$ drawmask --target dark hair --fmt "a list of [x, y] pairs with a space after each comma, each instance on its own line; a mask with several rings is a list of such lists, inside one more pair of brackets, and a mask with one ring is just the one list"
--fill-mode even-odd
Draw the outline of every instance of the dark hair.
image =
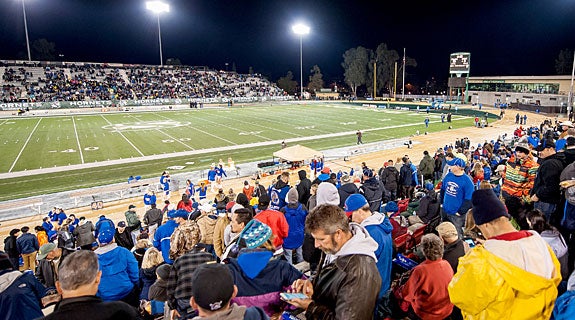
[[252, 220], [252, 214], [248, 209], [244, 208], [239, 208], [241, 209], [237, 209], [234, 213], [236, 216], [235, 221], [239, 224], [244, 223], [244, 225], [247, 225], [248, 222]]
[[527, 212], [526, 216], [529, 221], [530, 221], [531, 225], [531, 229], [539, 233], [540, 235], [543, 231], [547, 230], [551, 230], [553, 231], [556, 229], [548, 223], [545, 218], [545, 217], [542, 212], [536, 209], [535, 209], [528, 212]]
[[35, 226], [34, 229], [36, 232], [45, 231], [46, 231], [44, 227], [40, 226]]
[[12, 229], [9, 234], [11, 235], [9, 236], [13, 236], [15, 235], [22, 230], [18, 229]]
[[327, 234], [334, 234], [339, 228], [345, 232], [350, 232], [349, 220], [344, 211], [338, 205], [322, 204], [313, 209], [309, 214], [305, 222], [305, 230], [309, 233], [320, 230]]
[[236, 198], [235, 202], [245, 207], [248, 206], [249, 206], [249, 200], [247, 196], [243, 193], [238, 193], [236, 197]]
[[20, 229], [23, 233], [27, 233], [28, 232], [30, 228], [27, 226], [25, 226]]

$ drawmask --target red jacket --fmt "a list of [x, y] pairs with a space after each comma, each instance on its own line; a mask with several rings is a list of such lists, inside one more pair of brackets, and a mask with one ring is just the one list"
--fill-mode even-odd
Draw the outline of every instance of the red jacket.
[[267, 224], [272, 230], [273, 236], [273, 243], [276, 248], [282, 246], [284, 238], [288, 237], [289, 226], [285, 217], [283, 213], [275, 210], [267, 209], [257, 214], [254, 218], [261, 222]]
[[436, 320], [443, 320], [451, 314], [453, 307], [449, 297], [448, 286], [453, 276], [453, 271], [449, 263], [442, 259], [433, 261], [426, 260], [413, 269], [412, 273], [409, 278], [402, 291], [403, 299], [410, 303], [416, 315], [423, 319]]

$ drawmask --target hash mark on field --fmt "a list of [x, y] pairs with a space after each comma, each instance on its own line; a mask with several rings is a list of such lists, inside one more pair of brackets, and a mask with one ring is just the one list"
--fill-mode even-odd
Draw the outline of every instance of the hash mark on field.
[[[144, 156], [144, 154], [130, 141], [127, 137], [122, 134], [122, 132], [116, 132], [120, 135], [142, 156]], [[100, 116], [110, 125], [114, 125], [111, 122], [102, 115]], [[103, 134], [104, 136], [106, 135], [104, 134]]]
[[31, 138], [38, 126], [42, 120], [42, 118], [41, 117], [30, 134], [20, 151], [13, 163], [8, 172], [12, 172], [12, 170], [22, 154], [24, 150]]

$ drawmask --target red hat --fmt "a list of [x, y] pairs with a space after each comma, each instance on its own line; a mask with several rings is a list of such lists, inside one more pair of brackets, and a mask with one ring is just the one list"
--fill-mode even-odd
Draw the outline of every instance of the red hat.
[[233, 201], [231, 201], [227, 203], [226, 206], [226, 211], [229, 212], [231, 211], [231, 209], [235, 204], [235, 202]]
[[324, 167], [321, 171], [321, 173], [324, 173], [329, 174], [331, 171], [329, 167]]

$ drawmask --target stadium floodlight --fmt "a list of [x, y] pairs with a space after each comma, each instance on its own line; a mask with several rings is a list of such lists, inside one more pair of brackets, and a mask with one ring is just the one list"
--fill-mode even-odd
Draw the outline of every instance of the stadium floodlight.
[[22, 6], [24, 23], [26, 40], [27, 50], [28, 57], [28, 61], [31, 61], [31, 55], [29, 39], [28, 32], [27, 24], [27, 20], [25, 8], [25, 0], [22, 0]]
[[147, 1], [146, 4], [146, 9], [147, 9], [153, 12], [157, 15], [158, 33], [159, 46], [160, 60], [160, 65], [163, 66], [162, 40], [161, 39], [160, 16], [160, 14], [165, 12], [169, 12], [170, 10], [169, 4], [165, 3], [161, 1]]
[[302, 47], [302, 40], [303, 36], [309, 34], [310, 30], [310, 27], [300, 23], [297, 24], [292, 26], [292, 30], [295, 34], [299, 35], [300, 41], [300, 94], [300, 99], [303, 100], [303, 68]]

